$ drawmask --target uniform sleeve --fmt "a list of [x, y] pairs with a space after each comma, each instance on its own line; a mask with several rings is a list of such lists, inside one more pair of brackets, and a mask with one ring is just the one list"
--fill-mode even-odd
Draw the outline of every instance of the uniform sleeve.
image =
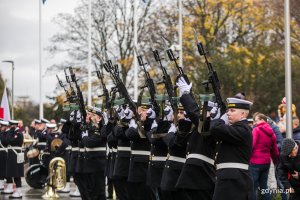
[[291, 186], [288, 179], [288, 170], [284, 164], [284, 160], [286, 159], [282, 158], [281, 159], [279, 163], [278, 170], [278, 174], [281, 181], [284, 187], [284, 189], [289, 189]]
[[93, 134], [89, 134], [89, 135], [82, 138], [83, 145], [88, 148], [91, 148], [98, 147], [101, 142], [101, 140], [102, 140], [100, 135]]
[[180, 101], [182, 104], [187, 114], [187, 115], [192, 122], [193, 122], [197, 127], [199, 122], [200, 116], [200, 110], [198, 106], [198, 105], [194, 99], [191, 95], [192, 94], [184, 94], [180, 99]]
[[175, 142], [175, 133], [171, 132], [169, 133], [165, 136], [162, 138], [163, 142], [169, 147], [173, 146]]
[[125, 134], [129, 140], [134, 140], [132, 141], [140, 139], [140, 136], [137, 129], [132, 127], [131, 127], [127, 129], [125, 133]]
[[156, 126], [155, 128], [153, 128], [149, 131], [146, 133], [146, 136], [151, 144], [152, 143], [154, 142], [154, 138], [152, 138], [152, 135], [156, 132], [157, 128]]
[[245, 143], [248, 138], [247, 135], [249, 130], [244, 126], [237, 124], [230, 125], [226, 125], [223, 120], [218, 120], [218, 121], [215, 126], [211, 128], [211, 135], [217, 140], [221, 141], [225, 141], [228, 143], [232, 144], [236, 144], [240, 145]]

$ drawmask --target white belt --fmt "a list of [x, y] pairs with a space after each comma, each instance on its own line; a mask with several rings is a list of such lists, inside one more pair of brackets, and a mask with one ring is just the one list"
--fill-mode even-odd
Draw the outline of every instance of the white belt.
[[117, 152], [117, 149], [116, 148], [112, 148], [112, 152]]
[[38, 142], [37, 145], [47, 145], [47, 143], [45, 142]]
[[110, 149], [109, 147], [108, 152], [111, 153], [112, 151], [111, 147]]
[[71, 151], [79, 151], [79, 147], [73, 147], [72, 146]]
[[166, 161], [167, 157], [157, 156], [151, 156], [151, 160], [154, 161]]
[[183, 163], [185, 163], [186, 159], [184, 158], [172, 156], [171, 155], [168, 159], [168, 160], [175, 161]]
[[7, 149], [5, 148], [0, 148], [0, 151], [7, 151]]
[[134, 150], [133, 151], [132, 149], [131, 154], [138, 155], [145, 155], [149, 156], [150, 155], [150, 151]]
[[117, 150], [120, 151], [131, 151], [131, 148], [129, 147], [120, 147], [122, 146], [119, 147], [118, 145]]
[[80, 148], [79, 151], [80, 152], [85, 152], [85, 149], [84, 148]]
[[227, 168], [237, 168], [247, 170], [249, 169], [249, 165], [248, 164], [238, 163], [221, 163], [216, 165], [217, 170]]
[[84, 149], [88, 152], [94, 151], [92, 152], [97, 151], [106, 151], [106, 147], [97, 147], [95, 148], [86, 148]]
[[204, 161], [212, 165], [214, 165], [214, 160], [206, 156], [205, 155], [192, 153], [193, 154], [188, 154], [187, 159], [192, 158], [199, 159]]
[[72, 150], [72, 148], [73, 147], [69, 146], [65, 149], [68, 150]]
[[22, 150], [22, 147], [19, 147], [9, 146], [8, 149], [18, 150]]

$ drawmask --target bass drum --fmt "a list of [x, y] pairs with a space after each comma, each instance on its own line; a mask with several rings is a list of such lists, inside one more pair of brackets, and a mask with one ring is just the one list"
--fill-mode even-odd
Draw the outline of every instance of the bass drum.
[[25, 179], [28, 185], [33, 188], [38, 189], [43, 189], [47, 181], [48, 172], [45, 166], [44, 166], [40, 164], [34, 164], [29, 167], [25, 174]]

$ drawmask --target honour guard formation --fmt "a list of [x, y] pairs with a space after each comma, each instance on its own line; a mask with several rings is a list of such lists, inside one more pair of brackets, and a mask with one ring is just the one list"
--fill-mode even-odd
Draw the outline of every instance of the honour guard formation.
[[[296, 106], [289, 101], [291, 97], [283, 97], [277, 111], [278, 119], [258, 111], [261, 105], [253, 95], [264, 95], [262, 91], [246, 95], [243, 89], [249, 75], [251, 80], [264, 75], [258, 72], [246, 74], [242, 68], [232, 75], [231, 69], [226, 69], [227, 83], [220, 84], [220, 68], [214, 68], [208, 55], [208, 49], [214, 49], [221, 52], [215, 60], [219, 65], [228, 62], [227, 47], [234, 49], [234, 57], [243, 57], [242, 65], [255, 65], [255, 69], [260, 68], [259, 63], [277, 66], [266, 61], [272, 59], [253, 50], [234, 47], [236, 41], [256, 43], [264, 43], [258, 37], [265, 34], [265, 29], [275, 34], [280, 28], [272, 31], [259, 25], [260, 32], [254, 34], [249, 19], [244, 22], [242, 17], [228, 17], [230, 21], [223, 22], [221, 17], [237, 11], [230, 10], [230, 6], [213, 13], [204, 12], [185, 19], [193, 31], [196, 44], [187, 43], [188, 49], [180, 47], [178, 51], [170, 43], [177, 40], [163, 28], [159, 31], [161, 37], [149, 32], [143, 40], [139, 39], [140, 46], [146, 46], [142, 51], [138, 49], [137, 39], [128, 42], [127, 37], [133, 37], [133, 33], [125, 31], [126, 37], [119, 32], [129, 26], [137, 32], [144, 32], [131, 20], [123, 24], [119, 21], [112, 32], [105, 32], [104, 21], [120, 17], [123, 12], [109, 13], [111, 8], [103, 6], [107, 1], [97, 1], [107, 12], [94, 13], [98, 19], [92, 22], [101, 34], [93, 33], [95, 37], [101, 37], [101, 43], [91, 43], [98, 52], [89, 53], [80, 46], [76, 46], [81, 61], [89, 57], [89, 66], [93, 63], [96, 69], [92, 74], [89, 67], [88, 79], [90, 84], [91, 76], [98, 79], [87, 87], [84, 68], [69, 63], [57, 68], [60, 75], [56, 74], [58, 88], [63, 92], [51, 112], [33, 119], [30, 128], [23, 128], [23, 121], [17, 117], [10, 118], [3, 114], [2, 104], [7, 98], [3, 97], [0, 112], [0, 200], [15, 199], [67, 199], [100, 200], [300, 200], [300, 121], [297, 115]], [[126, 79], [127, 74], [121, 72], [126, 68], [123, 62], [132, 63], [140, 67], [139, 74], [136, 67], [135, 88], [131, 88]], [[117, 46], [128, 46], [132, 49], [119, 54], [119, 60], [110, 58], [115, 50], [105, 44], [114, 37], [118, 38]], [[221, 8], [227, 1], [198, 1], [193, 2], [202, 6], [213, 5], [214, 9]], [[199, 72], [189, 71], [178, 57], [189, 59], [186, 65], [199, 64], [204, 65]], [[219, 35], [227, 38], [230, 43], [206, 42], [205, 37], [215, 38]], [[239, 32], [247, 29], [253, 37], [246, 34], [246, 38], [235, 38], [235, 28]], [[217, 27], [203, 30], [207, 35], [198, 35], [196, 31], [211, 23]], [[229, 32], [218, 32], [218, 25], [224, 23]], [[211, 17], [217, 16], [218, 20], [215, 24], [209, 19], [202, 19], [203, 15]], [[263, 41], [268, 44], [284, 35], [280, 35], [274, 39], [268, 37]], [[264, 77], [259, 84], [268, 86], [268, 77]], [[75, 38], [82, 33], [76, 31], [66, 37]], [[125, 0], [122, 6], [119, 1], [111, 1], [118, 7], [127, 6]], [[229, 1], [242, 6], [249, 1]], [[235, 24], [235, 20], [247, 24], [246, 28]], [[55, 36], [53, 40], [65, 41], [62, 35]], [[176, 56], [186, 49], [188, 57]], [[60, 45], [50, 48], [50, 51], [60, 51]], [[84, 3], [85, 8], [76, 10], [77, 14], [82, 12], [89, 7]], [[82, 43], [92, 45], [83, 35]], [[266, 6], [266, 13], [271, 15], [273, 11]], [[236, 79], [236, 86], [230, 85], [232, 79]], [[191, 18], [202, 18], [199, 22], [194, 22]], [[182, 33], [190, 38], [190, 30]], [[143, 0], [144, 4], [150, 5], [151, 0]], [[260, 57], [259, 61], [250, 60], [255, 56]], [[300, 15], [292, 23], [299, 23]], [[197, 7], [188, 12], [199, 12]], [[262, 87], [252, 83], [251, 88]], [[147, 27], [144, 21], [137, 24]], [[196, 28], [201, 20], [203, 27]], [[77, 21], [72, 21], [71, 26], [76, 26]], [[167, 32], [168, 38], [163, 37], [163, 32]], [[91, 85], [98, 88], [92, 92]], [[10, 61], [3, 61], [11, 63], [14, 71], [14, 63]], [[260, 44], [260, 48], [267, 51], [264, 46]], [[228, 88], [224, 93], [222, 85]], [[271, 99], [269, 104], [264, 106], [271, 108]], [[273, 23], [281, 20], [268, 20]], [[271, 87], [269, 93], [276, 91]], [[175, 27], [170, 17], [170, 24]], [[292, 123], [292, 130], [287, 129]], [[2, 78], [0, 73], [0, 89]], [[151, 50], [147, 49], [150, 42]], [[278, 52], [272, 52], [278, 57]], [[284, 63], [282, 59], [276, 62]], [[293, 34], [300, 34], [299, 30]]]

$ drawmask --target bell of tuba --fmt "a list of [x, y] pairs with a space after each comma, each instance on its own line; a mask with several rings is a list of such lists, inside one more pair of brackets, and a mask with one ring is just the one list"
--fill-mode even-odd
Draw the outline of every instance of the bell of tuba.
[[64, 159], [60, 158], [61, 157], [57, 157], [52, 159], [49, 165], [49, 179], [48, 181], [46, 193], [41, 197], [46, 198], [57, 198], [59, 197], [57, 193], [56, 194], [56, 190], [61, 190], [65, 187], [66, 183], [66, 165]]

